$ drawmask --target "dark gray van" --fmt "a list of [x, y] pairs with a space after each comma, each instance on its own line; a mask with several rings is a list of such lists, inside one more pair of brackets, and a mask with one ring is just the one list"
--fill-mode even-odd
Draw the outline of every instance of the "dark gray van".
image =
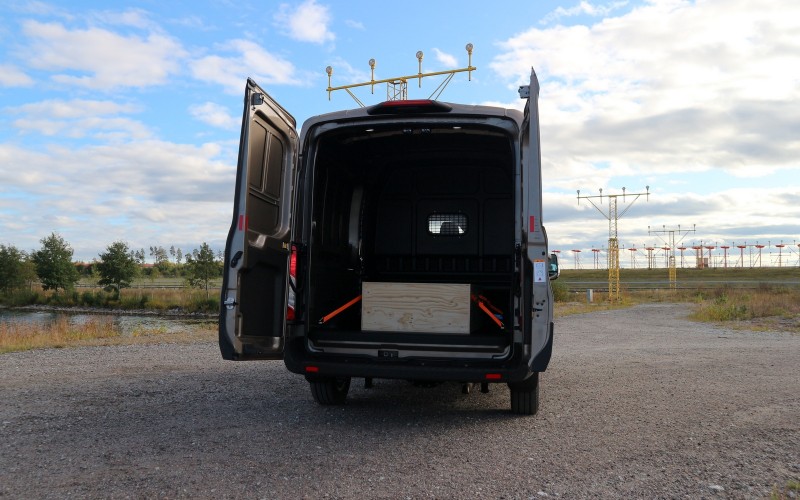
[[283, 359], [288, 369], [307, 378], [314, 398], [320, 404], [344, 404], [352, 377], [363, 378], [369, 387], [374, 378], [403, 379], [423, 384], [444, 381], [460, 382], [465, 392], [478, 383], [485, 392], [491, 384], [508, 384], [513, 413], [535, 414], [539, 405], [539, 373], [548, 368], [553, 342], [553, 298], [549, 280], [558, 276], [557, 263], [549, 257], [542, 213], [537, 77], [532, 70], [530, 85], [519, 88], [521, 97], [527, 99], [525, 111], [424, 100], [389, 101], [369, 107], [325, 114], [307, 119], [298, 138], [294, 118], [251, 80], [247, 81], [232, 224], [227, 239], [219, 335], [222, 357], [230, 360]]

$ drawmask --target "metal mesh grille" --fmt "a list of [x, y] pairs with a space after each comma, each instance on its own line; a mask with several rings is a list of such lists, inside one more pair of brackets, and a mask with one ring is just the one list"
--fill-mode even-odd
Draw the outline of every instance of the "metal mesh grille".
[[428, 231], [432, 234], [444, 236], [457, 236], [466, 233], [468, 228], [468, 222], [466, 214], [455, 213], [453, 214], [437, 214], [428, 215]]

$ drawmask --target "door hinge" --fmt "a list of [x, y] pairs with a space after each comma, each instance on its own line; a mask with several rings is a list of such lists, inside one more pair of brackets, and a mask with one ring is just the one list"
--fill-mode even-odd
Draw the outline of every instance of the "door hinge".
[[235, 300], [234, 298], [227, 298], [223, 303], [228, 310], [232, 310], [238, 304]]

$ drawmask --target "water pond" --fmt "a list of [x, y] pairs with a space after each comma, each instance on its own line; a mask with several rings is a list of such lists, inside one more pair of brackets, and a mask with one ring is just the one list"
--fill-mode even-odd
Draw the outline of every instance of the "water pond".
[[132, 336], [135, 332], [150, 331], [157, 331], [165, 333], [176, 333], [199, 327], [214, 327], [217, 322], [216, 318], [210, 317], [199, 317], [169, 316], [142, 314], [122, 314], [112, 311], [85, 311], [75, 312], [60, 310], [0, 309], [0, 324], [20, 323], [50, 325], [65, 319], [70, 325], [81, 325], [99, 318], [112, 318], [114, 326], [124, 336]]

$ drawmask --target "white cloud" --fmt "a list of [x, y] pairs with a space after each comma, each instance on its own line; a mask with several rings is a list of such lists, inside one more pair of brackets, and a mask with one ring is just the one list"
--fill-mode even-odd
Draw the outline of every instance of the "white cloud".
[[217, 127], [230, 130], [235, 130], [240, 124], [240, 120], [229, 113], [227, 108], [212, 102], [207, 102], [201, 105], [189, 107], [190, 114], [200, 121], [207, 124]]
[[545, 24], [552, 22], [565, 17], [572, 17], [582, 15], [586, 15], [595, 17], [604, 16], [627, 5], [628, 1], [619, 1], [604, 5], [595, 5], [587, 1], [582, 1], [572, 7], [566, 8], [560, 6], [545, 16], [540, 23]]
[[68, 101], [48, 100], [6, 109], [10, 114], [21, 116], [12, 122], [13, 127], [24, 133], [75, 138], [93, 137], [116, 141], [134, 138], [143, 139], [151, 136], [151, 131], [140, 122], [125, 117], [115, 116], [120, 114], [138, 112], [136, 105], [107, 101], [75, 99]]
[[199, 245], [204, 240], [222, 247], [230, 220], [235, 172], [235, 159], [227, 145], [212, 143], [196, 146], [153, 140], [144, 140], [113, 145], [70, 148], [52, 146], [42, 151], [33, 151], [6, 144], [0, 144], [0, 163], [9, 167], [0, 169], [0, 191], [4, 196], [23, 201], [4, 207], [0, 216], [0, 234], [14, 234], [14, 244], [21, 248], [38, 248], [38, 240], [52, 231], [60, 232], [76, 249], [76, 258], [91, 259], [101, 247], [118, 239], [125, 239], [135, 248], [183, 242]]
[[148, 12], [140, 9], [130, 8], [124, 11], [106, 11], [93, 13], [91, 17], [102, 23], [116, 25], [129, 26], [141, 29], [156, 31], [160, 31], [158, 24], [153, 20]]
[[330, 30], [329, 25], [331, 21], [331, 17], [328, 7], [317, 4], [315, 0], [307, 0], [296, 7], [290, 4], [281, 4], [275, 18], [276, 24], [289, 36], [296, 40], [321, 44], [335, 39], [335, 35]]
[[458, 62], [455, 56], [444, 52], [437, 48], [433, 48], [434, 53], [437, 61], [445, 67], [454, 69], [458, 66]]
[[225, 87], [228, 92], [235, 94], [239, 94], [243, 92], [246, 77], [252, 77], [261, 84], [281, 84], [296, 85], [301, 83], [296, 76], [297, 71], [292, 63], [280, 57], [270, 53], [257, 44], [248, 40], [238, 39], [229, 41], [218, 48], [223, 52], [232, 52], [231, 56], [210, 55], [195, 60], [190, 63], [190, 68], [193, 76], [199, 80], [216, 83]]
[[345, 23], [348, 27], [359, 30], [364, 30], [365, 28], [364, 24], [361, 22], [350, 19], [346, 20], [345, 19]]
[[60, 119], [93, 116], [112, 115], [122, 113], [130, 113], [138, 111], [137, 107], [131, 104], [125, 104], [114, 101], [107, 101], [78, 99], [74, 99], [69, 101], [55, 100], [42, 101], [35, 103], [31, 103], [11, 108], [6, 108], [13, 113], [22, 113], [36, 115], [45, 115], [49, 118], [56, 118]]
[[792, 130], [800, 130], [800, 65], [795, 63], [800, 44], [800, 6], [776, 1], [757, 3], [715, 0], [694, 4], [685, 2], [652, 2], [618, 17], [609, 17], [593, 25], [531, 29], [502, 43], [503, 52], [492, 61], [491, 68], [514, 86], [526, 83], [531, 65], [535, 66], [542, 84], [540, 99], [544, 160], [551, 178], [569, 178], [595, 164], [614, 161], [606, 170], [609, 176], [638, 170], [656, 174], [714, 169], [741, 174], [757, 172], [763, 174], [779, 168], [797, 168], [800, 144]]
[[25, 21], [23, 25], [23, 32], [30, 40], [30, 44], [18, 53], [18, 57], [34, 68], [55, 72], [62, 71], [52, 77], [56, 82], [107, 91], [122, 87], [144, 87], [166, 83], [170, 75], [179, 71], [181, 58], [186, 54], [178, 41], [164, 35], [151, 33], [144, 38], [133, 35], [125, 36], [100, 28], [70, 30], [58, 23], [43, 23], [36, 21]]
[[0, 86], [5, 87], [20, 87], [29, 86], [34, 83], [33, 79], [16, 66], [8, 64], [0, 64]]

